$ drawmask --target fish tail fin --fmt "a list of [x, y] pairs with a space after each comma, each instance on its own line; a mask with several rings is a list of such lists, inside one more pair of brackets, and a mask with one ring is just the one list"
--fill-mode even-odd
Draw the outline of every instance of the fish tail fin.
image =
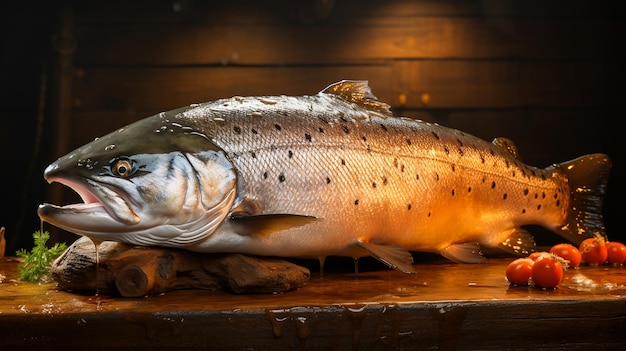
[[560, 171], [567, 177], [570, 189], [570, 207], [566, 224], [556, 230], [560, 235], [578, 245], [586, 238], [598, 234], [606, 239], [606, 230], [602, 213], [603, 202], [611, 166], [611, 162], [608, 156], [604, 154], [592, 154], [552, 166]]

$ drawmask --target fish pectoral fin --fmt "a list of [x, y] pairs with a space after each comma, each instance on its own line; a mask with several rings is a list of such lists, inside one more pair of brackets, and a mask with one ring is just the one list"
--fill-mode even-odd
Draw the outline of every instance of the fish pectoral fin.
[[533, 236], [527, 231], [523, 229], [519, 228], [515, 228], [512, 232], [507, 238], [507, 239], [498, 245], [498, 248], [504, 251], [515, 255], [524, 257], [535, 251], [536, 247], [536, 243]]
[[450, 260], [457, 263], [483, 263], [487, 260], [482, 254], [481, 250], [481, 246], [477, 243], [461, 243], [451, 245], [439, 252], [441, 255]]
[[394, 269], [405, 273], [412, 274], [416, 273], [413, 266], [413, 258], [410, 252], [400, 246], [392, 245], [378, 244], [359, 240], [355, 243], [357, 245], [379, 261]]
[[230, 215], [230, 220], [237, 225], [237, 233], [244, 235], [269, 235], [275, 232], [298, 227], [317, 221], [318, 217], [304, 215], [290, 214], [273, 214], [251, 215], [243, 213], [234, 213]]

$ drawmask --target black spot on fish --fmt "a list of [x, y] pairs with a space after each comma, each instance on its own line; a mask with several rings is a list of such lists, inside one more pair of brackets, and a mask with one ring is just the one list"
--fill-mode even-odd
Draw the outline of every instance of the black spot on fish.
[[349, 128], [347, 126], [343, 126], [343, 131], [347, 134], [351, 133], [350, 132]]
[[525, 188], [523, 192], [524, 196], [527, 196], [529, 193], [529, 189], [527, 188]]
[[346, 164], [345, 160], [343, 159], [341, 159], [341, 165], [345, 166]]
[[377, 186], [376, 182], [373, 182], [372, 184], [372, 188], [376, 188]]
[[329, 184], [330, 184], [331, 180], [328, 176], [326, 179], [326, 183]]
[[274, 125], [277, 130], [279, 131], [283, 128], [278, 124], [276, 124]]
[[557, 200], [556, 202], [556, 206], [559, 207], [560, 207], [560, 200]]
[[458, 152], [460, 156], [464, 156], [464, 150], [462, 148], [458, 148]]
[[431, 212], [428, 212], [427, 216], [430, 217], [431, 217]]
[[241, 128], [238, 126], [234, 126], [233, 129], [235, 133], [240, 134], [241, 134]]
[[438, 173], [435, 173], [435, 178], [438, 182], [440, 178], [439, 177]]
[[387, 177], [385, 176], [384, 175], [382, 179], [383, 181], [383, 185], [387, 185], [388, 181]]
[[492, 181], [491, 186], [492, 190], [493, 189], [497, 186], [496, 185], [495, 181]]
[[510, 168], [510, 164], [508, 160], [505, 160], [505, 164], [506, 168]]
[[438, 140], [440, 140], [440, 137], [439, 136], [436, 132], [432, 131], [432, 135]]
[[542, 192], [542, 197], [541, 195], [542, 199], [544, 199], [546, 198], [546, 196], [545, 192]]
[[468, 192], [469, 194], [472, 190], [472, 188], [470, 187], [468, 187]]
[[408, 208], [406, 208], [410, 211], [412, 207], [412, 205], [410, 204], [408, 204]]
[[361, 137], [364, 142], [367, 142], [367, 139], [365, 135], [362, 135]]
[[283, 173], [281, 173], [278, 178], [279, 182], [283, 182], [285, 181], [285, 177]]
[[403, 164], [402, 163], [400, 168], [402, 173], [403, 171], [404, 173], [405, 167], [405, 165]]
[[416, 180], [419, 180], [420, 178], [419, 174], [416, 174]]
[[312, 141], [312, 136], [310, 134], [306, 133], [305, 134], [305, 139], [310, 142]]
[[486, 178], [487, 177], [483, 176], [482, 181], [482, 183], [485, 183], [486, 182]]
[[255, 129], [251, 129], [251, 132], [254, 134], [258, 134], [258, 131]]
[[256, 158], [256, 153], [255, 152], [251, 152], [251, 156], [252, 158]]
[[366, 146], [366, 150], [369, 152], [371, 152], [371, 146], [369, 144]]
[[444, 146], [444, 153], [445, 151], [446, 155], [449, 155], [450, 151], [449, 153], [449, 150], [447, 146]]
[[525, 214], [526, 213], [526, 209], [522, 209], [522, 213]]
[[387, 127], [383, 124], [379, 124], [383, 130], [383, 131], [387, 132], [385, 131], [388, 131]]
[[534, 195], [535, 200], [536, 199], [538, 199], [538, 195], [536, 192]]
[[537, 210], [540, 210], [541, 208], [541, 204], [538, 204], [537, 206]]
[[412, 143], [411, 139], [406, 139], [407, 144], [409, 145], [413, 144]]
[[512, 177], [516, 177], [516, 171], [512, 171]]
[[319, 131], [320, 133], [324, 133], [324, 129], [321, 127], [320, 126]]
[[268, 178], [268, 173], [266, 172], [263, 173], [263, 178], [266, 179]]
[[293, 153], [290, 149], [288, 152], [288, 157], [291, 158], [293, 157]]
[[354, 203], [355, 205], [359, 205], [359, 200], [358, 199], [354, 201]]
[[481, 163], [483, 163], [483, 165], [486, 161], [483, 155], [482, 154], [480, 155]]
[[455, 189], [452, 189], [451, 191], [451, 195], [454, 196], [455, 196]]
[[398, 159], [396, 158], [394, 158], [393, 164], [394, 162], [394, 167], [397, 168], [398, 166]]
[[340, 113], [340, 118], [342, 121], [347, 123], [348, 121], [344, 116], [343, 112]]
[[505, 192], [503, 195], [503, 200], [506, 200], [508, 196], [507, 192], [506, 194]]
[[455, 165], [453, 164], [452, 163], [451, 168], [452, 172], [456, 171], [455, 170]]

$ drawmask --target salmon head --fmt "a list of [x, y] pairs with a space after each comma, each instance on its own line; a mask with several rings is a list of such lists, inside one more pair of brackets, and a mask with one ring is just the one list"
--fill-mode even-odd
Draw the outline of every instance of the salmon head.
[[178, 109], [141, 120], [95, 140], [58, 159], [45, 169], [44, 177], [49, 183], [58, 182], [74, 190], [82, 199], [82, 203], [59, 206], [45, 203], [39, 206], [38, 214], [42, 220], [65, 230], [100, 241], [107, 240], [120, 241], [140, 245], [187, 246], [203, 239], [217, 228], [229, 211], [235, 197], [236, 173], [223, 151], [213, 144], [191, 118], [185, 126], [174, 116], [185, 111]]

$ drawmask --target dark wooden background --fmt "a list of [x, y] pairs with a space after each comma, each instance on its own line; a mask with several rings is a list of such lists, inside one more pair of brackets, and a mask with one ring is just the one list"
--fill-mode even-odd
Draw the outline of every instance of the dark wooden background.
[[[0, 135], [4, 202], [0, 224], [7, 228], [8, 254], [32, 244], [30, 234], [40, 227], [35, 209], [41, 201], [62, 202], [71, 197], [59, 186], [45, 184], [41, 174], [48, 163], [77, 147], [134, 120], [185, 105], [238, 95], [314, 94], [331, 83], [344, 79], [368, 79], [375, 95], [391, 105], [396, 114], [431, 121], [462, 130], [488, 140], [502, 135], [515, 141], [525, 163], [542, 167], [590, 153], [607, 152], [614, 162], [605, 205], [605, 217], [610, 239], [626, 240], [620, 222], [626, 190], [623, 184], [626, 143], [621, 129], [624, 107], [624, 15], [617, 1], [463, 0], [419, 0], [359, 1], [355, 0], [285, 1], [232, 0], [228, 1], [41, 1], [4, 5], [3, 22], [2, 94], [3, 104]], [[68, 234], [54, 231], [56, 240], [72, 240]]]

